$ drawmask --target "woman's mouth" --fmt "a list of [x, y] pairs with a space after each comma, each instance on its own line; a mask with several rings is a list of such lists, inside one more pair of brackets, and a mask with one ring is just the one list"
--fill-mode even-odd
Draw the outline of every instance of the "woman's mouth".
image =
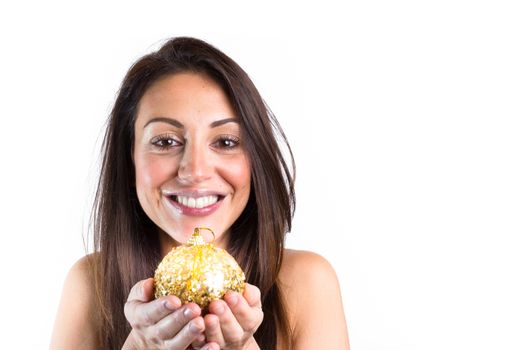
[[203, 216], [208, 215], [215, 211], [222, 203], [224, 196], [218, 195], [209, 195], [197, 197], [190, 196], [176, 195], [169, 195], [165, 197], [168, 198], [171, 205], [172, 205], [181, 212], [185, 215], [194, 216]]
[[214, 204], [219, 200], [219, 196], [217, 195], [213, 195], [201, 197], [196, 198], [187, 196], [182, 196], [176, 195], [178, 196], [173, 196], [178, 203], [191, 208], [202, 208]]

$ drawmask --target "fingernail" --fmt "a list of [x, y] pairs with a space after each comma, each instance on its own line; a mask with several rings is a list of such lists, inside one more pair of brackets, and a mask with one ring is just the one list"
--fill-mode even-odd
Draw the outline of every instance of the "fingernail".
[[189, 330], [194, 333], [200, 333], [200, 330], [198, 326], [193, 323], [195, 322], [190, 322], [189, 326]]
[[171, 310], [172, 310], [172, 311], [176, 309], [176, 308], [173, 304], [168, 301], [164, 301], [164, 305], [166, 309]]
[[186, 308], [183, 312], [183, 315], [187, 318], [191, 317], [193, 313], [191, 309], [190, 308]]

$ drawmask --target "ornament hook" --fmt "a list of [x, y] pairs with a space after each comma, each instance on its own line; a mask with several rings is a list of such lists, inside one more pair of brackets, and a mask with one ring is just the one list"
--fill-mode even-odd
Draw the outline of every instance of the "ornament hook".
[[210, 228], [204, 227], [196, 227], [193, 234], [194, 236], [199, 235], [200, 235], [200, 230], [208, 230], [213, 236], [213, 240], [209, 243], [213, 243], [215, 241], [216, 237], [214, 232]]

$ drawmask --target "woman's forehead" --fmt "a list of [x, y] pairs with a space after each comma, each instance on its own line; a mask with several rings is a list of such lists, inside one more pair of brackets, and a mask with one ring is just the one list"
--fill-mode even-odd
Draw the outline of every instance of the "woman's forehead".
[[221, 120], [235, 121], [239, 120], [232, 107], [227, 95], [217, 83], [205, 76], [193, 73], [179, 73], [162, 79], [156, 82], [148, 89], [140, 100], [137, 117], [137, 123], [145, 126], [151, 119], [158, 118], [168, 118], [176, 120], [180, 124], [184, 125], [198, 122], [217, 126]]

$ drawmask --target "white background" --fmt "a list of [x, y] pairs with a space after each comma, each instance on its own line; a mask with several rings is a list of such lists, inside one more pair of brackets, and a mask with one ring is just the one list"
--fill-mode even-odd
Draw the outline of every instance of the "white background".
[[82, 235], [86, 233], [103, 127], [119, 84], [130, 64], [172, 36], [189, 35], [205, 39], [231, 56], [249, 73], [286, 131], [296, 157], [298, 207], [288, 247], [316, 251], [330, 260], [339, 275], [353, 350], [392, 349], [525, 349], [525, 306], [525, 11], [519, 1], [370, 1], [301, 3], [194, 2], [127, 2], [88, 3], [33, 1], [0, 6], [0, 181], [1, 349], [47, 348], [64, 277], [72, 264], [84, 254]]

